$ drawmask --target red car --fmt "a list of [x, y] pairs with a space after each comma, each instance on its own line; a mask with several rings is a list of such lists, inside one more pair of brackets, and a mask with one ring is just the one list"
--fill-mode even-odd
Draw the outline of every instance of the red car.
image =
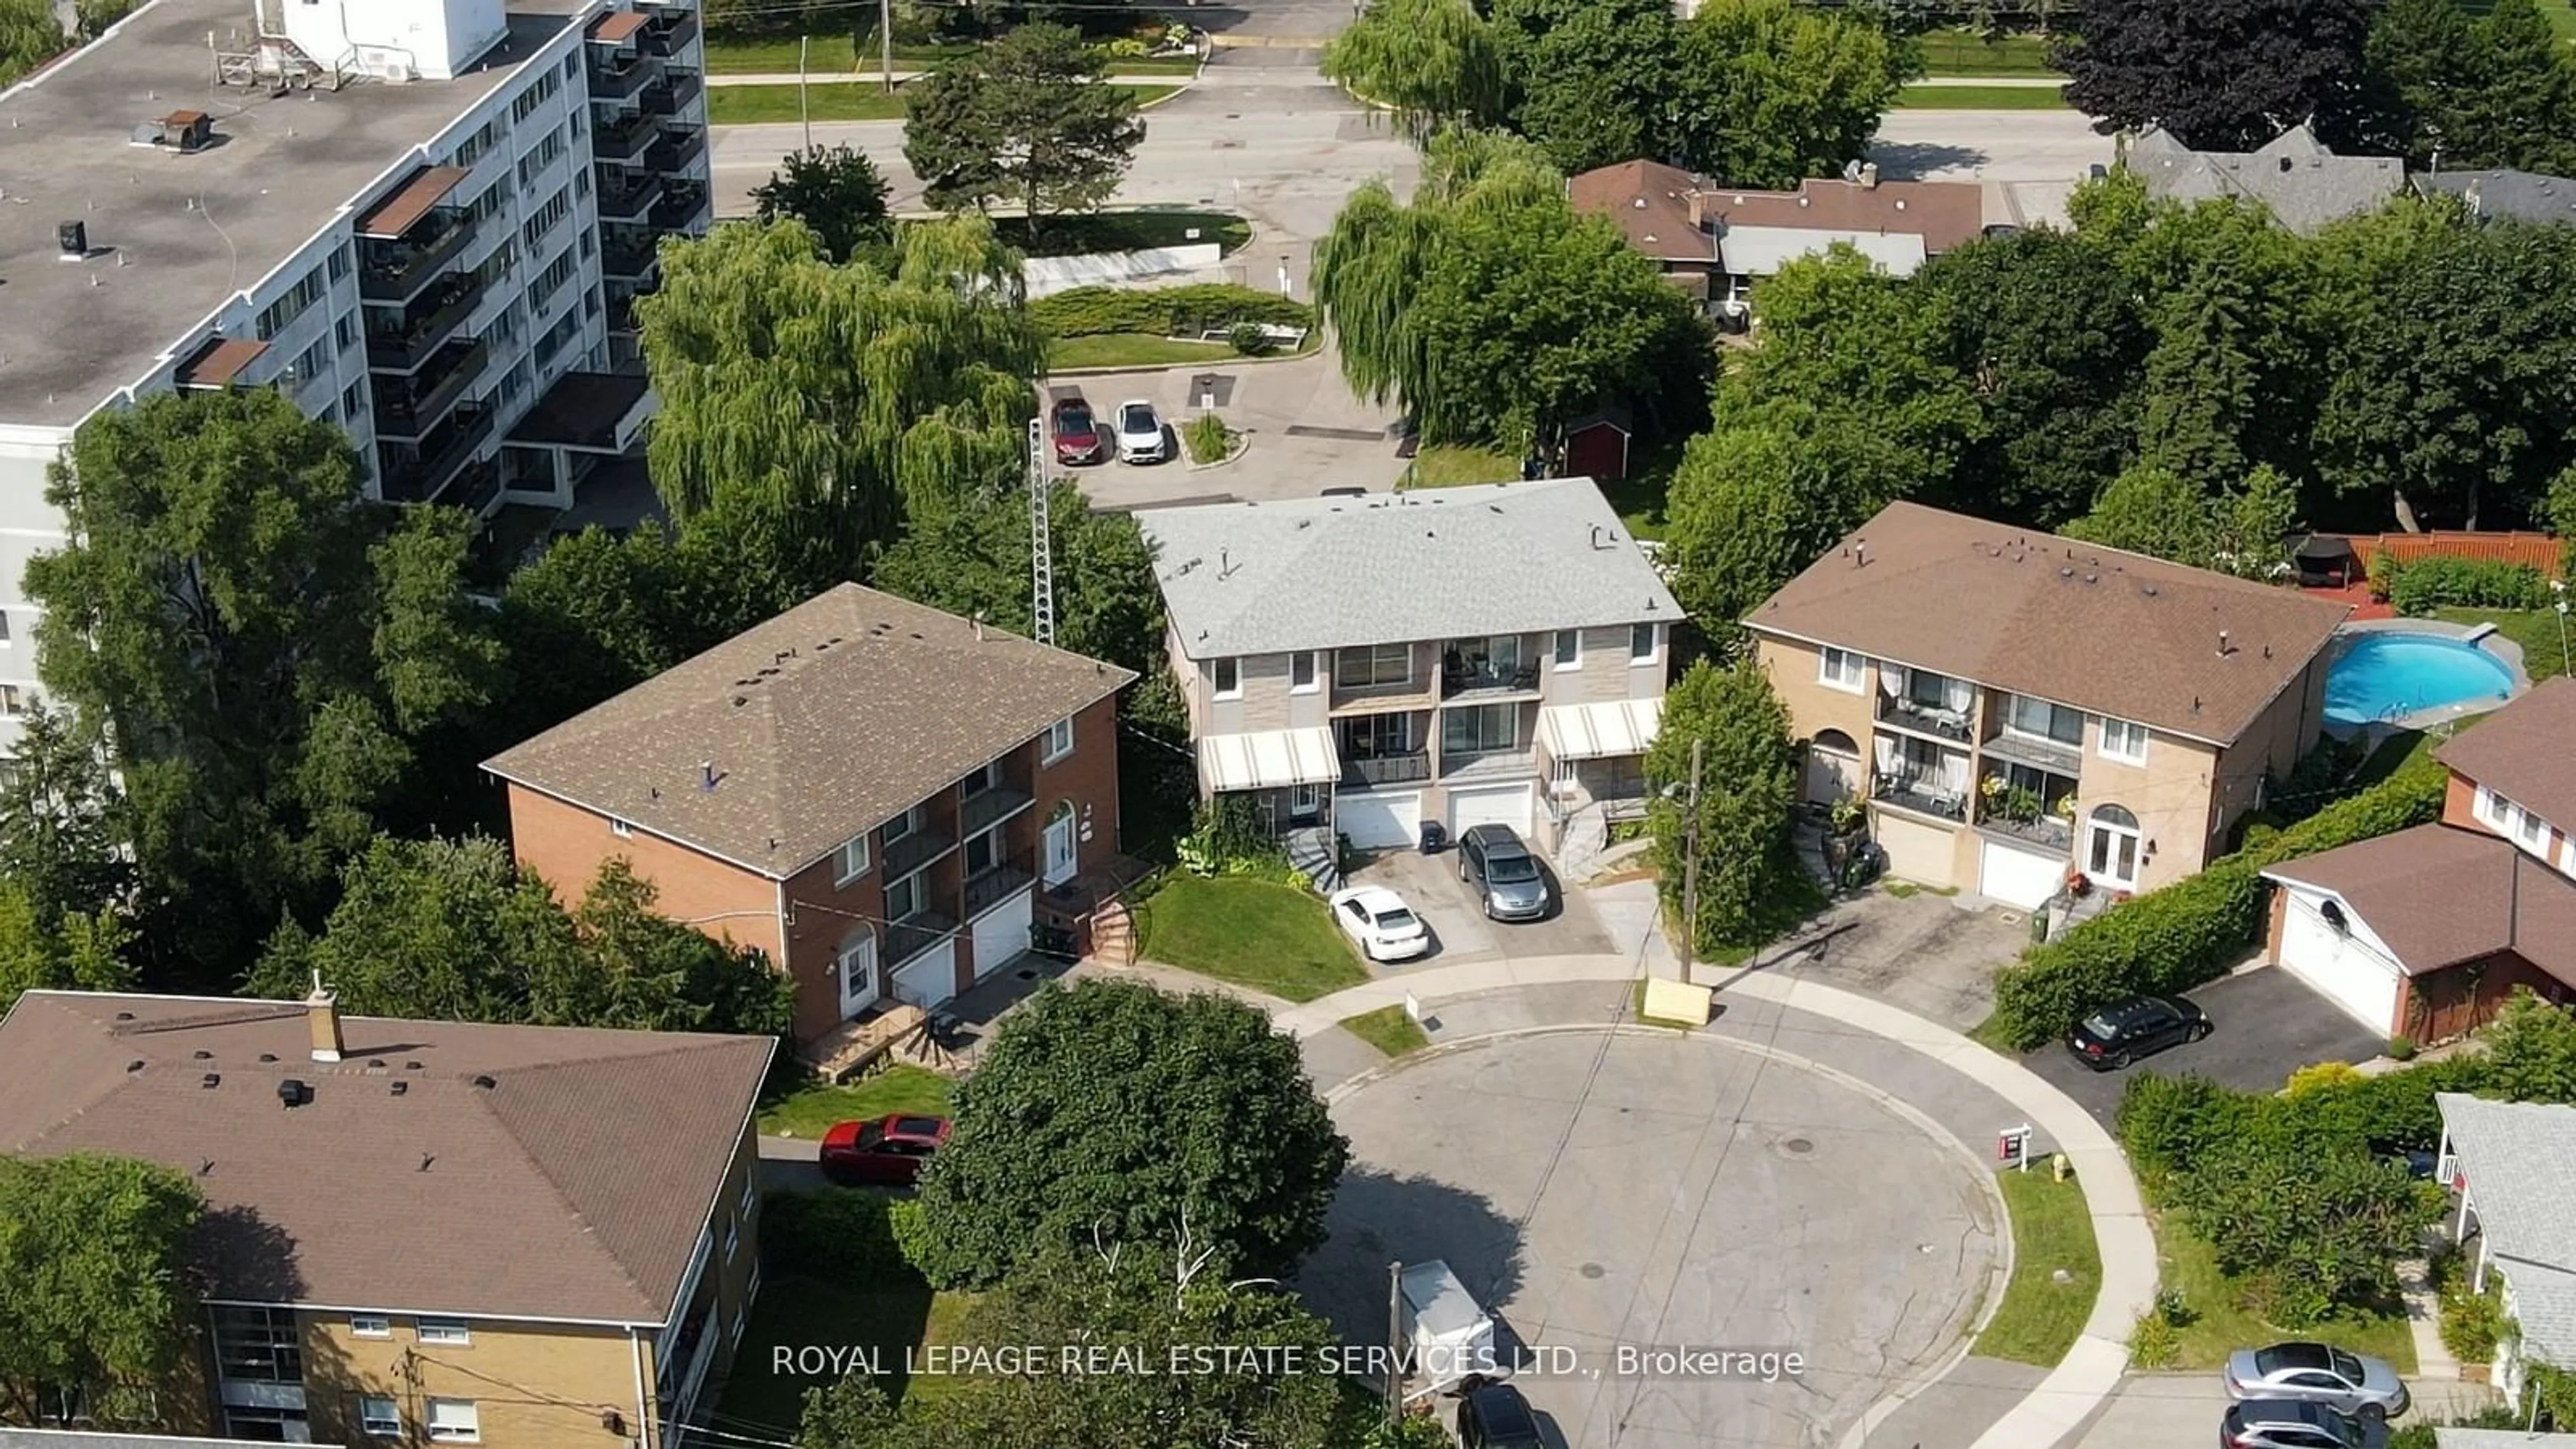
[[838, 1123], [822, 1139], [819, 1162], [826, 1177], [841, 1184], [911, 1185], [927, 1161], [949, 1137], [952, 1124], [944, 1117], [892, 1115], [874, 1121]]
[[1050, 428], [1055, 457], [1060, 464], [1077, 465], [1099, 462], [1103, 456], [1103, 447], [1099, 434], [1097, 422], [1086, 401], [1077, 395], [1059, 398], [1052, 407]]

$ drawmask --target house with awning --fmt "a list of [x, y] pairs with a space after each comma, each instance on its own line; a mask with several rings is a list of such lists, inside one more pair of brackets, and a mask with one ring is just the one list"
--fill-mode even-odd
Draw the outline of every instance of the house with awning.
[[2530, 1364], [2576, 1371], [2576, 1199], [2567, 1190], [2576, 1180], [2576, 1106], [2497, 1101], [2455, 1093], [2437, 1093], [2444, 1128], [2435, 1171], [2457, 1198], [2451, 1236], [2465, 1246], [2473, 1291], [2498, 1291], [2508, 1329], [2495, 1348], [2490, 1380], [2510, 1399], [2519, 1402]]
[[1388, 494], [1158, 508], [1139, 514], [1168, 611], [1167, 654], [1187, 706], [1201, 797], [1248, 796], [1278, 830], [1331, 829], [1362, 850], [1412, 846], [1428, 822], [1455, 834], [1474, 824], [1506, 824], [1551, 851], [1644, 808], [1643, 759], [1659, 725], [1678, 604], [1591, 478], [1562, 478]]

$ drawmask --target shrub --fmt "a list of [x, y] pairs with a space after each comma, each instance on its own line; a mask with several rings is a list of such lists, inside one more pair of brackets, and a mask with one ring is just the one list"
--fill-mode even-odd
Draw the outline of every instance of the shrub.
[[2391, 1059], [2401, 1062], [2411, 1061], [2417, 1053], [2417, 1046], [2410, 1037], [2400, 1034], [2390, 1037], [2386, 1045], [2386, 1053]]
[[827, 1190], [822, 1192], [769, 1194], [762, 1204], [761, 1251], [764, 1261], [778, 1274], [820, 1278], [855, 1286], [867, 1286], [914, 1274], [891, 1219], [894, 1200], [881, 1193], [857, 1190]]
[[2340, 1088], [2365, 1080], [2364, 1075], [2351, 1064], [2340, 1061], [2323, 1061], [2293, 1070], [2288, 1076], [2285, 1087], [2286, 1095], [2294, 1098], [2324, 1089]]
[[2383, 561], [2387, 599], [2401, 615], [2422, 615], [2444, 606], [2531, 609], [2546, 607], [2550, 598], [2543, 572], [2531, 566], [2491, 560], [2430, 556], [2401, 566]]
[[2481, 1364], [2491, 1361], [2498, 1343], [2505, 1333], [2505, 1320], [2499, 1297], [2495, 1292], [2475, 1292], [2463, 1280], [2446, 1286], [2441, 1295], [2438, 1324], [2440, 1340], [2453, 1357], [2466, 1364]]
[[2280, 1142], [2249, 1137], [2205, 1154], [2173, 1179], [2177, 1199], [2213, 1246], [2220, 1269], [2246, 1285], [2249, 1306], [2271, 1322], [2292, 1329], [2313, 1325], [2339, 1305], [2382, 1302], [2394, 1294], [2393, 1262], [2415, 1251], [2421, 1231], [2439, 1211], [2438, 1192], [2419, 1191], [2400, 1165], [2352, 1152], [2315, 1153]]
[[1183, 440], [1193, 463], [1211, 463], [1225, 459], [1230, 447], [1230, 434], [1221, 417], [1213, 412], [1203, 412], [1189, 422], [1183, 430]]
[[2171, 1173], [2251, 1131], [2261, 1100], [2196, 1076], [2171, 1077], [2149, 1072], [2130, 1079], [2115, 1119], [2122, 1146], [2152, 1196]]
[[1249, 321], [1236, 322], [1228, 331], [1227, 341], [1236, 353], [1249, 357], [1264, 356], [1276, 350], [1276, 343], [1261, 324]]
[[1052, 336], [1061, 337], [1122, 333], [1196, 336], [1205, 331], [1230, 328], [1247, 323], [1304, 328], [1312, 326], [1312, 311], [1304, 304], [1276, 293], [1230, 283], [1200, 283], [1149, 289], [1127, 289], [1102, 286], [1079, 287], [1030, 302], [1029, 315]]
[[2173, 1367], [2180, 1357], [2180, 1343], [2175, 1325], [2164, 1316], [2160, 1306], [2140, 1313], [2129, 1341], [2130, 1362], [2132, 1367], [2144, 1370], [2159, 1370]]

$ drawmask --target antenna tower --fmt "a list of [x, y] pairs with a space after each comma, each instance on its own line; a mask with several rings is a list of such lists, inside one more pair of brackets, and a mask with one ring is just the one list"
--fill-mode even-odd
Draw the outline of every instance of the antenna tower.
[[1053, 645], [1055, 629], [1055, 602], [1053, 590], [1045, 428], [1043, 418], [1032, 417], [1028, 426], [1028, 461], [1027, 465], [1032, 552], [1032, 623], [1034, 640], [1043, 645]]

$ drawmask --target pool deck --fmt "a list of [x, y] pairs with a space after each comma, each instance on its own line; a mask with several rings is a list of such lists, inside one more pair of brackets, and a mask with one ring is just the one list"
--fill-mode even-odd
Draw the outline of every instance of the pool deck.
[[2337, 633], [2344, 638], [2374, 633], [2407, 633], [2425, 635], [2473, 645], [2506, 666], [2512, 678], [2507, 694], [2501, 699], [2467, 701], [2425, 709], [2384, 721], [2345, 723], [2328, 720], [2327, 732], [2342, 735], [2372, 730], [2425, 731], [2496, 710], [2531, 687], [2521, 646], [2498, 631], [2494, 624], [2465, 625], [2416, 617], [2349, 620]]

